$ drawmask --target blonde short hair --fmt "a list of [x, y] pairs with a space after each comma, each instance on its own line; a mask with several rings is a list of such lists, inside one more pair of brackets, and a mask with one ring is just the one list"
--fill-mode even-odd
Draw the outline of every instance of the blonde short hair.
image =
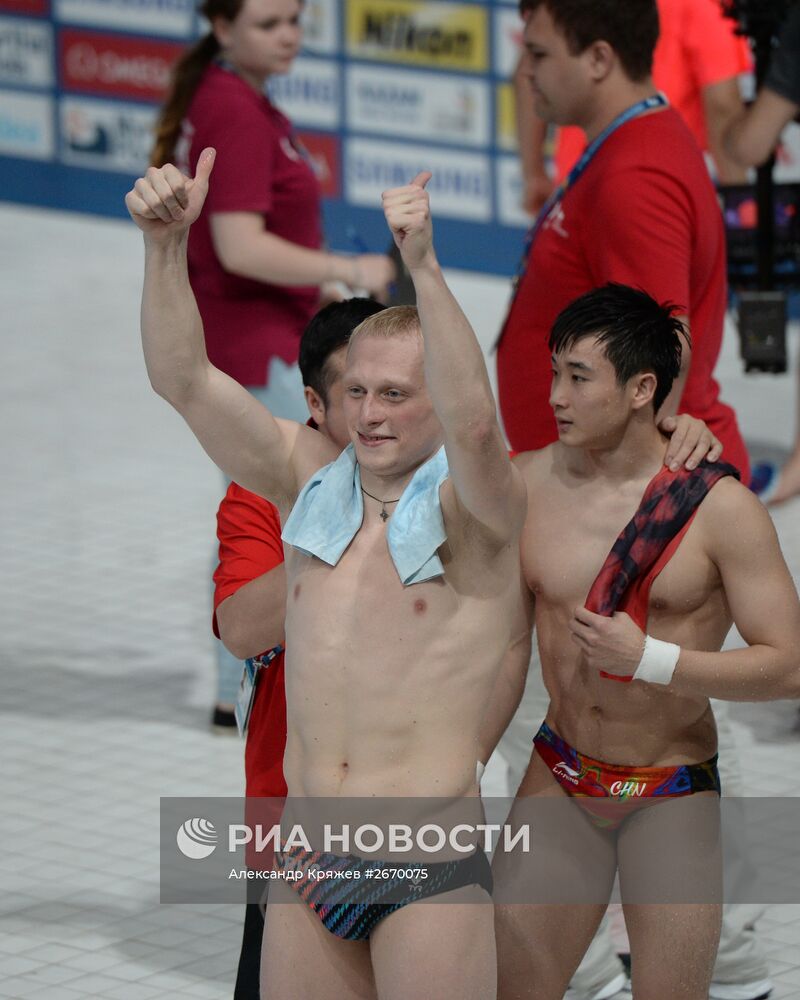
[[415, 306], [403, 305], [387, 308], [364, 319], [353, 331], [348, 344], [348, 353], [358, 340], [370, 337], [387, 339], [405, 336], [415, 337], [421, 339], [421, 333], [418, 312]]

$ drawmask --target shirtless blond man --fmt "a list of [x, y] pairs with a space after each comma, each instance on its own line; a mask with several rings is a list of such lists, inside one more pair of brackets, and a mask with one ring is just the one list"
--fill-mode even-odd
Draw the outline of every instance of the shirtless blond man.
[[[154, 388], [180, 412], [213, 460], [235, 481], [275, 502], [298, 544], [287, 548], [287, 698], [289, 735], [284, 766], [290, 797], [433, 797], [476, 801], [477, 738], [484, 707], [512, 629], [518, 574], [518, 542], [525, 511], [525, 486], [509, 461], [479, 344], [443, 279], [434, 253], [425, 174], [383, 196], [385, 216], [415, 285], [419, 312], [389, 309], [366, 322], [352, 335], [345, 376], [345, 414], [351, 441], [348, 496], [325, 525], [325, 503], [316, 473], [340, 455], [337, 447], [309, 428], [273, 417], [241, 387], [209, 364], [186, 269], [186, 238], [212, 180], [214, 150], [202, 153], [195, 179], [184, 178], [173, 166], [150, 170], [126, 197], [129, 211], [146, 238], [142, 330], [148, 372]], [[489, 998], [497, 991], [492, 906], [456, 901], [489, 901], [481, 878], [458, 879], [463, 888], [436, 898], [454, 902], [447, 907], [411, 902], [370, 926], [368, 939], [342, 940], [306, 905], [275, 905], [271, 891], [264, 942], [270, 956], [262, 982], [262, 995], [285, 998]], [[392, 524], [404, 516], [409, 535], [392, 534]], [[286, 521], [304, 487], [296, 519]], [[312, 556], [316, 534], [325, 558]], [[332, 535], [341, 552], [326, 551]], [[411, 576], [402, 583], [400, 564]]]
[[[612, 545], [634, 516], [662, 463], [664, 443], [653, 418], [680, 368], [679, 323], [645, 293], [621, 286], [607, 286], [579, 298], [557, 318], [551, 337], [553, 376], [550, 400], [558, 424], [559, 442], [516, 459], [528, 487], [529, 506], [522, 539], [523, 590], [530, 622], [535, 619], [544, 679], [552, 701], [512, 812], [512, 822], [534, 821], [531, 854], [495, 857], [497, 920], [500, 997], [560, 1000], [604, 912], [617, 869], [631, 947], [635, 997], [706, 1000], [719, 934], [717, 777], [715, 724], [708, 699], [765, 700], [800, 696], [800, 606], [770, 519], [758, 500], [731, 475], [716, 480], [715, 467], [700, 467], [709, 488], [683, 536], [654, 577], [645, 610], [647, 637], [626, 612], [598, 615], [583, 607]], [[507, 717], [524, 682], [527, 625], [520, 634], [521, 655], [497, 681]], [[502, 728], [504, 712], [496, 706], [487, 723], [483, 760]], [[644, 516], [638, 538], [651, 541], [653, 519], [669, 524], [670, 507]], [[718, 652], [733, 622], [748, 648]], [[693, 902], [669, 904], [671, 890]], [[630, 549], [624, 568], [630, 573], [637, 549]]]

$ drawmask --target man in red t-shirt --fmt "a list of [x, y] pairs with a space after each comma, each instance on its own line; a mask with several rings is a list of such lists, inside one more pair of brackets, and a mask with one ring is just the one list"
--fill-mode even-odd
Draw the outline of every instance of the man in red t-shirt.
[[[735, 33], [733, 21], [725, 16], [719, 0], [657, 0], [659, 19], [659, 36], [653, 58], [653, 81], [656, 88], [664, 93], [689, 127], [700, 148], [711, 155], [719, 182], [724, 184], [745, 183], [746, 171], [729, 154], [723, 143], [723, 134], [729, 125], [744, 109], [737, 78], [751, 69], [750, 51], [746, 40]], [[552, 179], [547, 171], [543, 149], [547, 131], [547, 125], [535, 116], [530, 99], [523, 53], [514, 74], [520, 153], [523, 172], [525, 210], [536, 215], [556, 183], [565, 178], [587, 145], [581, 128], [570, 125], [557, 129], [553, 155], [554, 175]]]
[[[746, 181], [746, 172], [726, 154], [722, 144], [722, 136], [729, 123], [740, 113], [743, 106], [736, 78], [750, 69], [749, 50], [745, 39], [735, 34], [733, 21], [724, 15], [719, 0], [657, 0], [660, 25], [659, 38], [653, 56], [653, 81], [656, 88], [666, 94], [672, 106], [686, 122], [700, 149], [711, 153], [721, 183], [740, 183]], [[579, 128], [568, 126], [558, 131], [555, 159], [557, 181], [565, 177], [586, 146], [585, 135]]]
[[[724, 458], [738, 468], [744, 482], [749, 482], [749, 463], [733, 410], [721, 402], [713, 372], [720, 349], [726, 304], [725, 245], [721, 213], [701, 153], [684, 122], [673, 108], [644, 106], [611, 133], [601, 145], [582, 174], [553, 206], [536, 232], [498, 347], [498, 385], [501, 414], [513, 449], [520, 451], [539, 449], [557, 440], [556, 425], [548, 402], [552, 369], [546, 340], [557, 313], [578, 296], [609, 281], [641, 287], [659, 301], [678, 305], [691, 334], [691, 349], [685, 348], [681, 374], [659, 416], [682, 412], [701, 418], [724, 444]], [[590, 142], [598, 137], [616, 118], [656, 94], [650, 73], [658, 26], [654, 0], [627, 0], [621, 13], [612, 2], [580, 3], [581, 13], [566, 28], [560, 18], [577, 7], [562, 0], [525, 0], [527, 65], [537, 114], [550, 122], [580, 125]], [[628, 39], [608, 39], [610, 25], [644, 13], [654, 26], [650, 37], [631, 28]], [[532, 22], [547, 29], [532, 34]]]
[[[275, 505], [232, 482], [218, 510], [219, 564], [215, 572], [213, 630], [233, 654], [242, 659], [254, 657], [283, 643], [286, 594], [280, 519]], [[352, 299], [327, 305], [312, 320], [301, 338], [299, 363], [312, 425], [344, 449], [349, 440], [341, 411], [343, 389], [340, 382], [350, 335], [359, 322], [385, 307], [370, 299]], [[259, 669], [245, 747], [246, 796], [281, 799], [287, 794], [282, 765], [286, 741], [286, 707], [284, 681], [284, 655], [282, 651], [265, 667]], [[234, 1000], [258, 1000], [263, 917], [258, 904], [248, 904]]]

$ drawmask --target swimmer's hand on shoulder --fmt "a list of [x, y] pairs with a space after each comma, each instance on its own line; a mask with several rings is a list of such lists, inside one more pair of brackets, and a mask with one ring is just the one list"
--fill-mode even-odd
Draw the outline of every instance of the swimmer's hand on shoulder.
[[382, 205], [386, 220], [405, 265], [409, 271], [436, 264], [432, 242], [433, 238], [429, 196], [425, 188], [433, 175], [428, 171], [422, 171], [407, 185], [385, 191], [382, 196]]
[[216, 151], [209, 146], [200, 153], [194, 178], [185, 177], [173, 164], [149, 168], [144, 176], [137, 179], [132, 189], [125, 197], [125, 203], [131, 217], [150, 243], [167, 243], [184, 237], [192, 224], [199, 216], [207, 195], [210, 177], [215, 161]]
[[696, 468], [702, 460], [717, 462], [720, 458], [723, 448], [722, 444], [714, 435], [703, 421], [686, 414], [664, 417], [658, 424], [659, 429], [670, 437], [663, 464], [676, 473], [683, 465], [688, 471]]

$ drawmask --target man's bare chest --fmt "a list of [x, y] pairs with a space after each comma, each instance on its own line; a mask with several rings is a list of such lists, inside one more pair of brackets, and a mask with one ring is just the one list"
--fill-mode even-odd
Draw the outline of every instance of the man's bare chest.
[[[573, 504], [553, 499], [548, 505], [537, 504], [528, 520], [523, 541], [523, 570], [529, 587], [542, 604], [571, 613], [575, 606], [583, 604], [614, 543], [635, 512], [637, 504], [608, 502]], [[686, 614], [702, 606], [719, 585], [719, 573], [704, 551], [701, 530], [692, 522], [676, 549], [657, 574], [652, 585], [649, 604], [651, 611], [667, 614]]]
[[293, 552], [289, 561], [287, 612], [305, 630], [323, 630], [331, 634], [346, 633], [352, 636], [374, 636], [386, 642], [399, 641], [434, 630], [457, 611], [459, 600], [444, 575], [405, 587], [392, 561], [381, 525], [381, 531], [359, 531], [335, 567], [318, 560]]

